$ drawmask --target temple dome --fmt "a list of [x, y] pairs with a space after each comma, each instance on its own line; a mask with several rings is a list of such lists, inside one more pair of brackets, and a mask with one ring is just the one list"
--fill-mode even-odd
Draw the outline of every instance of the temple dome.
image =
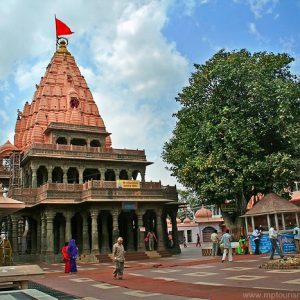
[[204, 208], [204, 206], [203, 206], [195, 213], [195, 217], [198, 218], [210, 218], [212, 217], [212, 213], [211, 210]]
[[36, 87], [31, 103], [26, 102], [22, 112], [19, 112], [15, 132], [15, 144], [19, 149], [24, 151], [34, 143], [51, 143], [52, 139], [48, 137], [49, 133], [47, 130], [51, 123], [60, 123], [60, 126], [72, 124], [79, 126], [90, 126], [98, 128], [100, 133], [105, 134], [105, 141], [104, 148], [112, 148], [111, 140], [107, 133], [102, 117], [84, 78], [81, 74], [74, 58], [68, 50], [65, 42], [61, 41], [48, 66], [44, 75]]
[[184, 224], [188, 224], [192, 222], [191, 221], [190, 218], [186, 217], [183, 221]]
[[1, 146], [0, 147], [0, 156], [3, 157], [7, 155], [13, 151], [18, 150], [18, 148], [12, 144], [11, 143], [8, 139], [7, 142]]

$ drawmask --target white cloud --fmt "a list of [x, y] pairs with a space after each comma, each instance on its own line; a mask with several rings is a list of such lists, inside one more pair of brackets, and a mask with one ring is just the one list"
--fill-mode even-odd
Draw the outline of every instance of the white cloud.
[[247, 2], [250, 7], [250, 9], [256, 18], [260, 18], [265, 14], [273, 14], [276, 6], [278, 2], [278, 0], [247, 0]]
[[256, 26], [256, 23], [250, 22], [248, 25], [249, 33], [255, 36], [257, 40], [262, 41], [260, 42], [265, 42], [267, 41], [266, 38], [262, 36], [260, 32], [258, 30]]
[[[3, 46], [0, 50], [0, 81], [13, 71], [16, 85], [21, 94], [32, 89], [40, 81], [55, 49], [54, 14], [71, 27], [75, 34], [69, 37], [69, 49], [75, 57], [81, 71], [91, 89], [107, 128], [112, 134], [113, 146], [119, 148], [144, 149], [149, 160], [156, 156], [160, 166], [151, 167], [152, 180], [159, 180], [161, 175], [158, 170], [161, 166], [167, 183], [171, 180], [160, 159], [163, 144], [170, 134], [174, 121], [171, 116], [177, 107], [174, 98], [189, 77], [188, 61], [176, 49], [176, 45], [166, 40], [162, 33], [167, 20], [168, 7], [174, 3], [170, 0], [120, 1], [101, 1], [67, 0], [63, 2], [56, 0], [49, 2], [38, 2], [31, 0], [24, 2], [17, 0], [0, 7], [1, 18], [0, 23], [0, 33], [4, 38], [1, 43], [9, 46], [9, 51]], [[22, 27], [22, 30], [9, 30], [17, 26]], [[8, 121], [4, 111], [0, 117]], [[200, 4], [205, 4], [207, 0], [202, 0]], [[22, 110], [22, 104], [17, 106]], [[192, 0], [189, 5], [193, 6]]]
[[7, 124], [9, 122], [9, 118], [7, 113], [5, 112], [7, 111], [1, 110], [0, 111], [0, 120], [3, 124]]

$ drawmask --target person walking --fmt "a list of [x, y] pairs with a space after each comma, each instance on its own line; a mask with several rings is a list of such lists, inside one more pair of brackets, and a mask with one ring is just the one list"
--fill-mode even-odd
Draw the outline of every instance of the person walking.
[[274, 226], [271, 225], [270, 229], [269, 230], [269, 236], [271, 243], [270, 260], [273, 260], [273, 258], [276, 250], [282, 259], [284, 256], [280, 248], [277, 244], [277, 240], [278, 234]]
[[229, 231], [227, 228], [226, 233], [224, 233], [221, 239], [220, 244], [223, 244], [223, 248], [224, 248], [222, 259], [222, 263], [224, 263], [225, 260], [228, 253], [228, 259], [230, 262], [233, 261], [232, 254], [232, 250], [231, 243], [232, 239], [230, 233], [229, 235]]
[[183, 244], [184, 248], [188, 248], [187, 247], [186, 237], [184, 235], [183, 240]]
[[112, 256], [115, 262], [115, 269], [113, 273], [113, 274], [114, 279], [118, 279], [117, 278], [121, 280], [123, 279], [124, 268], [125, 256], [125, 252], [123, 244], [123, 239], [122, 237], [118, 237], [117, 241], [113, 246]]
[[68, 244], [68, 250], [67, 250], [69, 254], [70, 258], [70, 273], [74, 273], [77, 272], [77, 266], [76, 261], [78, 254], [78, 248], [74, 239], [71, 239], [69, 243]]
[[213, 230], [215, 231], [211, 234], [212, 247], [212, 251], [211, 255], [213, 256], [217, 256], [218, 248], [219, 244], [219, 240], [217, 230]]
[[64, 246], [63, 246], [61, 251], [62, 253], [63, 259], [65, 263], [65, 273], [70, 273], [70, 254], [68, 252], [68, 244], [70, 243], [66, 242]]
[[151, 231], [149, 231], [147, 235], [149, 246], [149, 251], [153, 251], [154, 249], [154, 243], [157, 242], [157, 239], [155, 234], [152, 229]]
[[294, 241], [296, 248], [297, 253], [299, 253], [300, 249], [299, 242], [300, 244], [300, 229], [296, 224], [296, 227], [294, 227], [293, 232], [294, 237]]
[[256, 225], [255, 229], [252, 234], [255, 245], [255, 253], [253, 254], [258, 255], [259, 255], [259, 244], [261, 233], [258, 227]]
[[197, 235], [196, 247], [199, 247], [197, 246], [201, 247], [200, 238], [200, 236], [198, 232]]

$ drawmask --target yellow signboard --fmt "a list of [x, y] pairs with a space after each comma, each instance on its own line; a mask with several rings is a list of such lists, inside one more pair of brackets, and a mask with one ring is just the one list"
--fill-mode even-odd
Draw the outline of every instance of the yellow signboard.
[[117, 188], [132, 189], [140, 189], [140, 181], [134, 180], [118, 180], [116, 181], [117, 187]]

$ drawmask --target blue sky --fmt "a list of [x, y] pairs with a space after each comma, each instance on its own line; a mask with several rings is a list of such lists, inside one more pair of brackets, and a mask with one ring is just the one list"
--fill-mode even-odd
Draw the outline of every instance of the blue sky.
[[202, 64], [220, 49], [232, 50], [245, 48], [250, 51], [287, 52], [296, 59], [291, 68], [296, 75], [300, 74], [299, 49], [300, 30], [299, 26], [300, 8], [300, 0], [202, 0], [160, 1], [152, 0], [126, 1], [67, 0], [63, 1], [9, 0], [1, 3], [0, 10], [1, 15], [0, 26], [1, 43], [0, 52], [0, 144], [13, 139], [14, 128], [18, 109], [22, 110], [25, 102], [32, 100], [33, 93], [55, 50], [55, 38], [54, 15], [69, 25], [75, 34], [69, 37], [69, 50], [73, 55], [92, 92], [108, 131], [112, 133], [113, 148], [145, 149], [148, 160], [155, 163], [147, 169], [146, 180], [162, 180], [162, 184], [176, 184], [176, 179], [171, 177], [160, 157], [164, 142], [170, 137], [176, 121], [171, 115], [179, 109], [175, 97], [188, 82], [194, 63]]

